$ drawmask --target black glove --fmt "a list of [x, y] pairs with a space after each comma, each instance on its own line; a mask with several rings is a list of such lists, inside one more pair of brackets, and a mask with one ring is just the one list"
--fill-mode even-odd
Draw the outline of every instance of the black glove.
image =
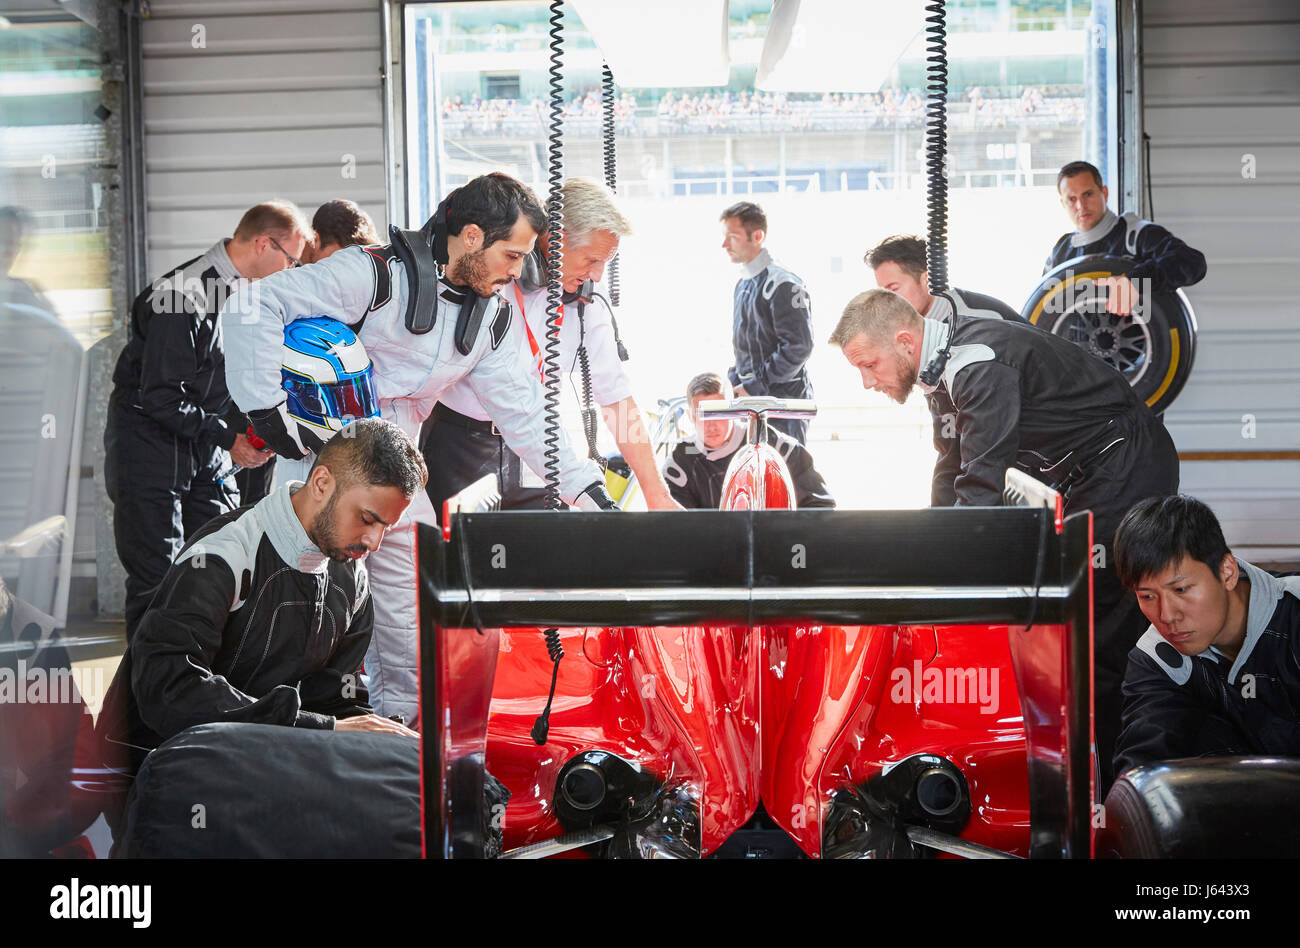
[[574, 506], [581, 511], [611, 510], [615, 511], [619, 510], [617, 505], [607, 491], [604, 482], [597, 481], [585, 488], [576, 498]]
[[283, 402], [277, 406], [248, 412], [254, 431], [277, 455], [292, 459], [301, 459], [310, 454], [318, 453], [325, 443], [317, 434], [288, 414], [287, 402]]

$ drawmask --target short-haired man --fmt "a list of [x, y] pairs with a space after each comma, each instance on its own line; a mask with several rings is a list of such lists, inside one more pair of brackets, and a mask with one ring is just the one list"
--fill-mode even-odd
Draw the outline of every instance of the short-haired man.
[[1097, 285], [1109, 287], [1107, 311], [1122, 316], [1130, 315], [1138, 301], [1138, 287], [1149, 281], [1150, 293], [1164, 293], [1199, 282], [1207, 272], [1206, 261], [1202, 253], [1190, 247], [1161, 226], [1141, 219], [1131, 211], [1119, 217], [1106, 206], [1109, 194], [1097, 167], [1085, 161], [1074, 161], [1063, 166], [1058, 173], [1057, 188], [1060, 201], [1075, 230], [1062, 236], [1054, 246], [1046, 261], [1043, 272], [1047, 273], [1069, 259], [1086, 255], [1102, 254], [1132, 257], [1136, 262], [1127, 274], [1096, 280]]
[[354, 202], [346, 199], [335, 199], [322, 204], [315, 212], [311, 225], [316, 236], [306, 252], [305, 262], [312, 263], [326, 259], [335, 252], [350, 246], [378, 245], [381, 241], [378, 232], [370, 216]]
[[[746, 441], [746, 427], [728, 419], [708, 419], [699, 412], [701, 402], [732, 398], [730, 386], [722, 376], [712, 371], [696, 375], [688, 384], [686, 393], [695, 433], [693, 440], [678, 442], [664, 466], [663, 473], [674, 498], [684, 507], [690, 509], [719, 509], [727, 467], [735, 453]], [[784, 433], [777, 430], [767, 425], [767, 442], [778, 450], [786, 462], [795, 490], [797, 508], [834, 508], [835, 503], [806, 448]]]
[[952, 486], [957, 506], [1001, 506], [1006, 469], [1017, 466], [1063, 493], [1067, 513], [1090, 508], [1094, 518], [1094, 535], [1104, 547], [1104, 565], [1094, 573], [1096, 716], [1098, 754], [1106, 787], [1119, 716], [1120, 685], [1127, 652], [1143, 625], [1137, 606], [1115, 577], [1108, 543], [1121, 517], [1137, 500], [1177, 492], [1178, 456], [1166, 429], [1115, 369], [1100, 360], [1080, 360], [1074, 343], [1022, 323], [998, 319], [957, 319], [952, 325], [921, 317], [905, 299], [889, 290], [873, 289], [851, 299], [830, 339], [861, 376], [863, 385], [904, 403], [913, 386], [946, 392], [956, 411], [953, 423], [960, 435], [961, 464]]
[[[623, 363], [625, 358], [607, 296], [596, 288], [608, 263], [619, 251], [620, 240], [633, 232], [610, 189], [591, 178], [567, 178], [562, 187], [562, 301], [560, 315], [558, 366], [595, 405], [582, 404], [590, 454], [595, 455], [595, 409], [597, 405], [622, 454], [634, 472], [650, 510], [678, 508], [659, 472]], [[430, 470], [429, 496], [439, 517], [445, 500], [488, 473], [498, 476], [504, 509], [539, 507], [545, 502], [539, 472], [529, 470], [505, 444], [468, 378], [445, 390], [426, 425], [423, 447]], [[547, 326], [548, 285], [544, 256], [539, 245], [528, 270], [502, 292], [523, 316], [511, 326], [511, 339], [541, 379], [544, 369]], [[589, 280], [592, 286], [588, 299], [583, 287]]]
[[397, 426], [377, 418], [350, 422], [323, 447], [305, 483], [286, 483], [256, 505], [220, 515], [194, 534], [165, 575], [154, 600], [142, 618], [106, 696], [97, 730], [108, 746], [126, 744], [131, 771], [137, 768], [144, 753], [185, 729], [204, 723], [235, 722], [415, 735], [398, 722], [373, 715], [359, 672], [373, 627], [373, 604], [362, 557], [379, 549], [385, 534], [422, 490], [427, 472], [417, 447]]
[[[336, 199], [321, 205], [314, 214], [311, 225], [314, 236], [303, 249], [303, 264], [319, 262], [339, 250], [349, 246], [377, 245], [380, 241], [372, 220], [360, 207], [350, 200]], [[241, 505], [246, 506], [256, 503], [266, 496], [277, 481], [277, 459], [272, 456], [264, 466], [252, 469], [241, 469], [236, 475]], [[278, 481], [282, 483], [305, 472], [296, 468], [287, 473], [281, 470]]]
[[[528, 187], [506, 174], [492, 173], [475, 178], [450, 193], [419, 232], [404, 233], [389, 247], [346, 248], [315, 264], [276, 275], [228, 301], [222, 315], [227, 342], [227, 378], [236, 403], [249, 413], [257, 433], [282, 457], [303, 458], [319, 447], [319, 437], [289, 416], [280, 376], [284, 326], [299, 318], [325, 313], [355, 328], [370, 360], [382, 417], [395, 421], [415, 441], [435, 402], [455, 383], [466, 378], [510, 446], [535, 470], [543, 470], [546, 433], [543, 391], [535, 369], [509, 341], [512, 307], [495, 292], [517, 277], [546, 222], [543, 210]], [[375, 632], [365, 662], [376, 711], [418, 723], [418, 687], [415, 522], [438, 522], [426, 492], [420, 493], [368, 567], [376, 598]], [[584, 509], [614, 509], [599, 467], [573, 453], [562, 433], [557, 454], [561, 498]]]
[[126, 572], [126, 628], [128, 641], [169, 565], [187, 537], [213, 517], [237, 506], [238, 496], [229, 473], [234, 465], [250, 470], [267, 462], [270, 453], [253, 447], [246, 436], [249, 421], [231, 399], [225, 379], [223, 335], [217, 317], [225, 300], [242, 286], [299, 264], [311, 229], [300, 210], [289, 201], [273, 200], [254, 206], [243, 215], [232, 237], [220, 240], [204, 254], [178, 266], [140, 293], [131, 306], [127, 341], [116, 364], [105, 435], [105, 485], [113, 505], [116, 550]]
[[1136, 594], [1138, 604], [1151, 624], [1131, 651], [1123, 683], [1122, 727], [1116, 749], [1113, 771], [1118, 775], [1131, 767], [1167, 759], [1246, 754], [1300, 756], [1300, 576], [1278, 578], [1231, 554], [1216, 517], [1206, 505], [1186, 495], [1149, 499], [1134, 506], [1123, 518], [1114, 540], [1119, 581]]
[[[1001, 300], [990, 296], [956, 288], [949, 288], [950, 301], [946, 296], [934, 297], [929, 290], [926, 240], [910, 235], [897, 235], [885, 239], [865, 255], [864, 260], [873, 271], [877, 286], [900, 294], [924, 317], [950, 323], [954, 302], [960, 317], [999, 318], [1023, 323], [1019, 314]], [[932, 479], [931, 506], [952, 506], [956, 500], [953, 484], [961, 466], [960, 437], [955, 426], [956, 411], [945, 391], [938, 390], [925, 394], [933, 424], [933, 441], [938, 457]]]
[[[732, 262], [740, 265], [741, 273], [733, 294], [733, 348], [735, 362], [726, 374], [737, 396], [766, 395], [782, 398], [812, 399], [813, 393], [806, 366], [813, 348], [812, 319], [809, 295], [801, 279], [775, 261], [764, 245], [768, 223], [761, 206], [744, 200], [725, 209], [720, 217], [724, 232], [722, 245]], [[769, 422], [802, 444], [806, 444], [807, 419], [777, 419]]]

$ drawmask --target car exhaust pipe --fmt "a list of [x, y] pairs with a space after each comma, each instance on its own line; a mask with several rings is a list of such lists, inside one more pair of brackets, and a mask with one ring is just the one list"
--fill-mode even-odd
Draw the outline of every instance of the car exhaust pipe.
[[[936, 755], [923, 754], [912, 756], [887, 767], [860, 786], [844, 788], [835, 794], [826, 820], [823, 841], [824, 858], [923, 858], [935, 849], [926, 842], [932, 838], [955, 838], [968, 822], [971, 810], [969, 787], [962, 772], [948, 759]], [[929, 834], [912, 832], [918, 828], [933, 831]]]

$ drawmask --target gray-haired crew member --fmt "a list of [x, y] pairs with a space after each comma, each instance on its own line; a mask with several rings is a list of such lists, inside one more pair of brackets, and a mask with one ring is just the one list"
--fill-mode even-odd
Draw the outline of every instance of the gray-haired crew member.
[[[923, 239], [908, 234], [888, 237], [865, 255], [864, 260], [872, 268], [878, 287], [899, 293], [924, 317], [947, 323], [951, 322], [952, 306], [947, 297], [931, 295], [928, 286], [927, 244]], [[953, 506], [956, 500], [953, 484], [961, 465], [960, 435], [955, 426], [956, 410], [945, 390], [936, 390], [925, 395], [932, 416], [934, 445], [938, 456], [932, 479], [931, 506]], [[994, 318], [1023, 322], [1019, 314], [1002, 301], [991, 296], [957, 288], [948, 288], [960, 316]]]
[[[589, 302], [579, 301], [579, 288], [589, 280], [598, 285], [607, 264], [618, 251], [621, 239], [633, 231], [608, 188], [590, 178], [574, 177], [563, 184], [562, 281], [558, 364], [576, 390], [584, 389], [584, 364], [594, 411], [598, 407], [623, 456], [635, 473], [649, 509], [678, 509], [660, 473], [622, 362], [617, 331], [606, 295], [597, 287]], [[426, 425], [423, 447], [430, 469], [429, 496], [440, 517], [444, 500], [488, 473], [499, 477], [503, 509], [544, 506], [541, 472], [530, 469], [505, 444], [468, 379], [447, 388]], [[512, 323], [510, 340], [541, 378], [546, 347], [548, 286], [543, 257], [544, 237], [524, 273], [501, 293], [524, 315]], [[595, 417], [583, 420], [591, 426], [594, 441]]]
[[1110, 785], [1109, 767], [1119, 724], [1120, 686], [1127, 653], [1145, 625], [1136, 602], [1117, 580], [1109, 543], [1123, 514], [1138, 500], [1177, 492], [1178, 456], [1168, 432], [1117, 371], [1099, 359], [1079, 360], [1075, 344], [1017, 321], [957, 317], [952, 325], [921, 317], [905, 299], [889, 290], [873, 289], [851, 299], [830, 339], [860, 374], [864, 388], [881, 391], [902, 404], [914, 386], [928, 393], [937, 389], [946, 392], [955, 408], [962, 463], [953, 483], [956, 506], [1001, 506], [1006, 470], [1015, 466], [1062, 492], [1067, 513], [1092, 510], [1096, 541], [1103, 546], [1104, 563], [1094, 571], [1096, 733], [1103, 788]]
[[218, 241], [204, 254], [180, 265], [142, 291], [132, 303], [126, 344], [117, 360], [105, 433], [105, 486], [113, 505], [116, 549], [126, 573], [126, 631], [128, 640], [183, 541], [208, 520], [236, 506], [239, 497], [226, 477], [233, 464], [247, 469], [261, 467], [271, 455], [251, 446], [246, 435], [249, 421], [231, 399], [225, 377], [223, 336], [217, 316], [226, 298], [244, 284], [297, 265], [311, 230], [299, 209], [288, 201], [269, 201], [247, 210], [231, 237]]
[[[735, 361], [727, 374], [737, 397], [771, 395], [779, 398], [812, 399], [813, 393], [806, 366], [813, 347], [811, 307], [808, 293], [800, 278], [776, 262], [764, 246], [768, 223], [763, 209], [753, 202], [740, 202], [725, 209], [719, 217], [724, 226], [722, 245], [732, 262], [741, 266], [741, 275], [733, 294], [733, 348]], [[770, 423], [804, 445], [808, 427], [807, 419], [774, 419]]]
[[[699, 412], [701, 402], [732, 398], [730, 387], [719, 373], [708, 372], [695, 376], [688, 384], [686, 394], [695, 432], [694, 439], [679, 441], [664, 464], [664, 476], [675, 499], [684, 507], [690, 509], [719, 509], [727, 470], [734, 455], [746, 442], [747, 427], [728, 419], [708, 419]], [[785, 461], [794, 487], [797, 508], [834, 508], [835, 503], [808, 450], [783, 432], [776, 430], [768, 424], [766, 442], [776, 448]]]
[[[346, 248], [315, 264], [278, 275], [229, 300], [222, 316], [227, 337], [227, 378], [234, 400], [249, 413], [258, 434], [281, 455], [301, 458], [319, 445], [319, 436], [288, 416], [281, 377], [284, 326], [300, 318], [324, 313], [354, 327], [372, 362], [373, 378], [383, 417], [396, 422], [415, 441], [436, 400], [455, 383], [466, 378], [511, 447], [533, 468], [542, 470], [545, 445], [544, 394], [535, 371], [508, 342], [513, 310], [495, 291], [516, 278], [546, 221], [533, 192], [509, 175], [494, 173], [476, 178], [450, 193], [420, 232], [396, 231], [390, 247]], [[375, 633], [365, 663], [377, 712], [401, 715], [408, 722], [418, 722], [417, 604], [415, 522], [437, 523], [427, 495], [423, 490], [367, 565], [376, 600]], [[614, 509], [598, 466], [575, 455], [562, 436], [558, 456], [561, 496], [584, 509]]]
[[1300, 575], [1278, 578], [1231, 554], [1212, 510], [1186, 495], [1145, 500], [1127, 512], [1115, 536], [1116, 565], [1121, 582], [1135, 593], [1139, 606], [1151, 624], [1130, 653], [1124, 680], [1122, 726], [1115, 753], [1116, 776], [1131, 767], [1169, 759], [1237, 755], [1300, 756]]
[[373, 607], [363, 557], [379, 549], [386, 531], [423, 490], [426, 469], [415, 445], [397, 426], [379, 419], [363, 419], [350, 424], [323, 447], [306, 481], [283, 485], [257, 504], [215, 517], [193, 536], [167, 572], [113, 679], [97, 727], [106, 749], [117, 747], [123, 758], [108, 763], [135, 771], [146, 752], [189, 727], [207, 723], [244, 722], [321, 729], [351, 729], [414, 735], [407, 727], [372, 713], [360, 669], [373, 629]]
[[1164, 227], [1141, 219], [1131, 211], [1119, 217], [1107, 207], [1109, 193], [1097, 168], [1084, 160], [1065, 164], [1058, 173], [1057, 183], [1058, 197], [1075, 230], [1062, 236], [1053, 247], [1044, 265], [1044, 275], [1069, 259], [1086, 255], [1102, 254], [1133, 257], [1136, 262], [1127, 274], [1096, 280], [1097, 285], [1109, 287], [1107, 311], [1119, 315], [1129, 315], [1138, 301], [1137, 288], [1147, 280], [1153, 293], [1164, 293], [1199, 282], [1208, 272], [1204, 255], [1173, 235]]

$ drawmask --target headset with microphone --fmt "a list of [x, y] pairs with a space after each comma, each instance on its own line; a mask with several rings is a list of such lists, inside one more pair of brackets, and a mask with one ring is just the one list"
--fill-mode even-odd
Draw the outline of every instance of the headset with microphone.
[[918, 374], [917, 378], [920, 383], [931, 388], [937, 387], [942, 378], [943, 373], [950, 358], [953, 339], [955, 335], [958, 316], [956, 302], [946, 290], [934, 295], [948, 300], [951, 313], [949, 331], [942, 348], [932, 357], [930, 361]]

